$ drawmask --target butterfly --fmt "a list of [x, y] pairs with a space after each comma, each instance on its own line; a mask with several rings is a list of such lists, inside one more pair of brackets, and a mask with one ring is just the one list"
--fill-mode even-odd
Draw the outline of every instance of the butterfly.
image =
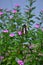
[[27, 33], [28, 29], [25, 23], [22, 27], [22, 33], [25, 34]]

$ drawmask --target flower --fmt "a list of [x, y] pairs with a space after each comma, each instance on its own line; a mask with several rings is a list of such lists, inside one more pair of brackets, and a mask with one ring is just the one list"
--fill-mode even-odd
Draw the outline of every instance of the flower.
[[32, 45], [28, 47], [30, 48], [28, 49], [32, 49]]
[[32, 10], [31, 6], [28, 10], [30, 10], [28, 11]]
[[9, 16], [11, 20], [13, 17], [13, 16]]
[[2, 13], [4, 12], [0, 12], [0, 15], [4, 14]]
[[40, 24], [36, 24], [35, 27], [35, 28], [39, 28], [40, 26]]
[[18, 60], [17, 63], [20, 65], [24, 65], [24, 62], [22, 60]]
[[25, 10], [25, 12], [28, 12], [28, 10]]
[[5, 56], [0, 56], [0, 60], [2, 60], [4, 57]]
[[42, 30], [43, 32], [43, 27]]
[[21, 5], [17, 4], [14, 6], [18, 7]]
[[3, 8], [0, 8], [1, 11]]
[[12, 33], [8, 36], [13, 37], [16, 35], [13, 33]]
[[13, 10], [12, 13], [17, 13], [17, 10]]
[[30, 9], [25, 10], [25, 12], [29, 12], [32, 8], [28, 8]]
[[43, 12], [43, 9], [40, 11]]
[[5, 10], [8, 12], [10, 12], [10, 10], [8, 9]]
[[5, 33], [8, 33], [8, 30], [7, 29], [2, 31]]
[[20, 31], [18, 31], [18, 35], [22, 35], [22, 32]]

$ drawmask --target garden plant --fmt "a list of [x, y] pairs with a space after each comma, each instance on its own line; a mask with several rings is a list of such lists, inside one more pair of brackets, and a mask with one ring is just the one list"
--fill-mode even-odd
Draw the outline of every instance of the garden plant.
[[[28, 3], [25, 7], [24, 13], [21, 12], [21, 8], [19, 4], [16, 4], [14, 9], [13, 7], [13, 10], [4, 9], [0, 8], [0, 65], [43, 65], [43, 9], [40, 11], [39, 16], [35, 15], [34, 12], [36, 8], [36, 6], [34, 6], [34, 3], [37, 1], [35, 0], [26, 0]], [[36, 19], [38, 21], [36, 24]], [[33, 26], [34, 24], [34, 28]]]

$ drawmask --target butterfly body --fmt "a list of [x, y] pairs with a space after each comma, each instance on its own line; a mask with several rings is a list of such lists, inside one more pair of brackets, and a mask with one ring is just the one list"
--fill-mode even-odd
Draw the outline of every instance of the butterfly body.
[[27, 33], [27, 27], [25, 23], [22, 28], [22, 33], [25, 34]]

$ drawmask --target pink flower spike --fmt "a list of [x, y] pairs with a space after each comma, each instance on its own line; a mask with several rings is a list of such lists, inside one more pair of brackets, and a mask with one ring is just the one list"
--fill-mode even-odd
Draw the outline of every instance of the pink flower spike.
[[12, 13], [17, 13], [17, 10], [13, 10]]
[[21, 5], [17, 4], [14, 6], [18, 7]]
[[0, 60], [2, 60], [4, 57], [5, 56], [0, 56]]
[[24, 62], [21, 60], [19, 60], [17, 61], [19, 65], [24, 65]]
[[18, 31], [18, 35], [22, 35], [22, 32], [20, 31]]
[[2, 13], [4, 12], [0, 12], [0, 15], [4, 14]]
[[35, 27], [36, 28], [40, 28], [40, 24], [36, 24]]
[[13, 33], [12, 33], [8, 36], [13, 37], [16, 35]]
[[5, 33], [8, 33], [8, 30], [7, 29], [2, 31]]

